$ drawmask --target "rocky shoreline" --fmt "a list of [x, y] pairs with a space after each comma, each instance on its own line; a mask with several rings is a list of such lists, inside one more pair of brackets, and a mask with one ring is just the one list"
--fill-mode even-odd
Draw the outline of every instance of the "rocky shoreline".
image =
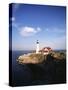
[[49, 60], [47, 58], [51, 59], [52, 58], [54, 60], [58, 61], [62, 61], [66, 59], [66, 53], [64, 52], [58, 52], [60, 51], [56, 52], [54, 51], [48, 54], [49, 55], [38, 54], [34, 53], [30, 53], [19, 56], [17, 60], [19, 63], [20, 64], [24, 64], [22, 63], [27, 64], [37, 64], [42, 63], [47, 60]]

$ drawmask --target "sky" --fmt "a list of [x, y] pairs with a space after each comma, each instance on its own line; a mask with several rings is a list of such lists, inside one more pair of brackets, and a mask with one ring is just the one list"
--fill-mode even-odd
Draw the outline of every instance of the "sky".
[[38, 5], [22, 4], [12, 4], [12, 17], [10, 17], [10, 21], [13, 22], [8, 26], [12, 26], [12, 50], [35, 50], [36, 48], [36, 41], [39, 40], [40, 48], [41, 50], [44, 47], [51, 47], [53, 49], [66, 49], [66, 7], [60, 6], [54, 6], [42, 5]]

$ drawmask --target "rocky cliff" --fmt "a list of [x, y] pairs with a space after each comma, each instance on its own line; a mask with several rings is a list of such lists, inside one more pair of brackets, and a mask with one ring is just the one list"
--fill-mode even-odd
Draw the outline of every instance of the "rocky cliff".
[[19, 56], [17, 60], [20, 64], [24, 64], [22, 63], [28, 64], [32, 63], [33, 64], [43, 63], [44, 61], [48, 60], [47, 57], [48, 59], [49, 57], [49, 61], [51, 59], [59, 61], [60, 59], [62, 61], [66, 59], [66, 53], [64, 52], [55, 52], [55, 51], [47, 55], [42, 54], [30, 53]]

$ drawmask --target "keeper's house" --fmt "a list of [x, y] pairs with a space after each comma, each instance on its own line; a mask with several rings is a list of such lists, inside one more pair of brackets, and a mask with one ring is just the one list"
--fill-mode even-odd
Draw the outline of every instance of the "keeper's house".
[[49, 54], [52, 50], [50, 47], [44, 47], [43, 49], [39, 51], [39, 53], [43, 53], [45, 55]]

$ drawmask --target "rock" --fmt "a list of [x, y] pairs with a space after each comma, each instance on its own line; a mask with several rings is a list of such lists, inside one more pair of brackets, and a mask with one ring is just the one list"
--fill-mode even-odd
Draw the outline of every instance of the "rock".
[[50, 59], [53, 58], [53, 60], [65, 60], [66, 58], [66, 54], [61, 52], [55, 52], [55, 51], [47, 55], [42, 54], [30, 53], [22, 55], [18, 57], [17, 61], [22, 64], [22, 63], [27, 64], [31, 63], [34, 64], [42, 63], [47, 60], [48, 60], [47, 57], [49, 57], [50, 54], [51, 56], [52, 57], [48, 59], [52, 60]]
[[34, 63], [39, 63], [43, 62], [44, 58], [44, 55], [42, 54], [31, 53], [29, 54], [29, 53], [21, 56], [18, 56], [20, 57], [16, 60], [20, 62], [18, 63], [31, 63], [36, 64]]

